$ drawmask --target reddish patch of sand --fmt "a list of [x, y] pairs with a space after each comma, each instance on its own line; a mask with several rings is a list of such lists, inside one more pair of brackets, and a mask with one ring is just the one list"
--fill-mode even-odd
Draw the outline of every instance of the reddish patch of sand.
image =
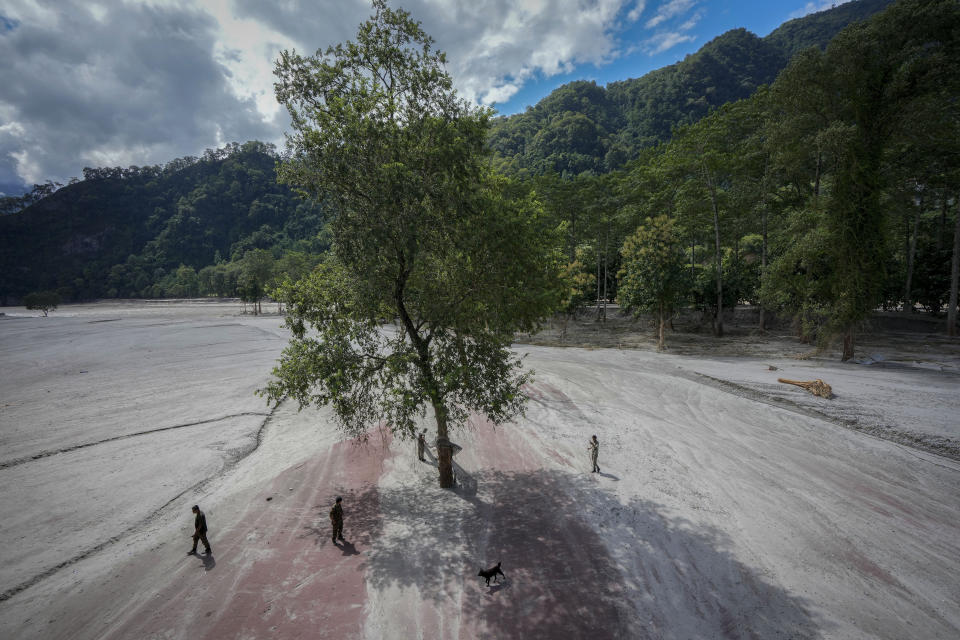
[[[550, 452], [533, 447], [513, 429], [474, 423], [477, 435], [474, 454], [483, 468], [475, 473], [479, 519], [484, 531], [475, 533], [477, 551], [487, 566], [502, 560], [506, 580], [488, 587], [479, 576], [469, 582], [463, 600], [461, 638], [546, 638], [573, 637], [610, 638], [637, 637], [634, 617], [619, 569], [591, 525], [578, 514], [590, 510], [577, 503], [579, 491], [574, 488], [575, 476], [542, 467], [543, 457]], [[470, 564], [464, 568], [469, 581], [480, 568]]]
[[[212, 517], [210, 539], [215, 553], [212, 558], [185, 556], [183, 566], [153, 598], [156, 605], [144, 605], [112, 629], [111, 638], [182, 637], [222, 638], [353, 638], [362, 636], [366, 595], [364, 554], [379, 526], [378, 484], [390, 439], [373, 437], [365, 447], [342, 441], [325, 454], [279, 474], [261, 493], [254, 495], [238, 524], [219, 532]], [[344, 533], [348, 543], [332, 544], [329, 511], [336, 495], [344, 496], [345, 524]]]

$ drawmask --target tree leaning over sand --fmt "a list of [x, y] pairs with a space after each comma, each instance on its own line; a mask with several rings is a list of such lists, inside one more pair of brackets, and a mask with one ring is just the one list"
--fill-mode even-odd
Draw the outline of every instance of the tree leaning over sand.
[[358, 29], [357, 39], [307, 57], [284, 51], [275, 68], [277, 97], [292, 116], [293, 132], [287, 136], [290, 156], [279, 169], [280, 178], [310, 196], [328, 202], [336, 213], [331, 225], [334, 249], [329, 259], [304, 280], [283, 282], [276, 293], [288, 306], [287, 325], [293, 334], [264, 393], [273, 402], [292, 396], [301, 405], [332, 405], [340, 427], [349, 435], [362, 437], [381, 422], [401, 437], [413, 437], [417, 419], [431, 407], [436, 424], [440, 487], [453, 487], [452, 454], [447, 433], [474, 411], [499, 424], [521, 413], [525, 398], [521, 389], [529, 375], [509, 349], [515, 331], [530, 330], [555, 307], [559, 291], [555, 265], [546, 248], [554, 239], [541, 225], [541, 207], [533, 197], [511, 197], [502, 179], [491, 174], [484, 156], [490, 111], [473, 108], [456, 96], [441, 53], [432, 51], [432, 41], [406, 11], [389, 9], [384, 0], [373, 1], [374, 15]]

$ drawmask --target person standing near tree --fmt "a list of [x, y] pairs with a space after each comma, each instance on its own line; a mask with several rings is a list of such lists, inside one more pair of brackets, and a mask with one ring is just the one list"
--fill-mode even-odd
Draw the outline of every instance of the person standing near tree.
[[191, 510], [195, 515], [195, 531], [193, 535], [193, 546], [187, 555], [192, 555], [196, 554], [198, 542], [203, 542], [205, 549], [205, 553], [212, 556], [212, 550], [206, 535], [207, 531], [207, 525], [205, 515], [200, 509], [198, 505], [194, 505]]
[[332, 528], [332, 541], [336, 544], [337, 540], [344, 541], [343, 532], [344, 514], [342, 506], [342, 497], [338, 496], [335, 501], [335, 503], [330, 512], [330, 516]]
[[418, 459], [421, 461], [425, 461], [424, 455], [426, 442], [425, 441], [425, 436], [426, 430], [424, 430], [418, 435], [417, 442], [417, 449]]
[[597, 462], [598, 460], [599, 442], [597, 436], [593, 435], [590, 441], [588, 449], [590, 452], [592, 463], [592, 472], [601, 472]]

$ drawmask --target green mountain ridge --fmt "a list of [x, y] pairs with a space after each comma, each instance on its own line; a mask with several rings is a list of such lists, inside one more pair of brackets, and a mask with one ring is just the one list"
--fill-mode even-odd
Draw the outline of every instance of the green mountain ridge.
[[[277, 156], [271, 145], [250, 141], [207, 152], [203, 158], [183, 158], [155, 167], [85, 169], [83, 180], [56, 190], [14, 213], [0, 215], [0, 305], [15, 303], [30, 291], [57, 290], [66, 299], [176, 295], [195, 288], [173, 286], [181, 267], [193, 275], [212, 265], [236, 264], [252, 249], [268, 250], [276, 260], [291, 252], [313, 256], [326, 250], [323, 210], [275, 181]], [[645, 149], [669, 139], [675, 126], [694, 123], [719, 106], [752, 95], [759, 86], [771, 83], [793, 54], [811, 46], [823, 47], [844, 25], [867, 18], [891, 4], [893, 0], [860, 0], [789, 22], [762, 39], [742, 28], [718, 36], [682, 61], [637, 78], [615, 82], [604, 87], [582, 80], [559, 87], [526, 113], [496, 119], [489, 138], [495, 162], [503, 172], [519, 176], [600, 174], [621, 168]], [[208, 290], [237, 292], [236, 277], [232, 285]]]
[[0, 217], [0, 304], [37, 290], [59, 290], [65, 299], [164, 295], [152, 287], [182, 265], [198, 270], [212, 264], [238, 258], [251, 249], [292, 250], [318, 253], [328, 247], [317, 237], [323, 225], [320, 208], [297, 197], [290, 188], [275, 182], [276, 155], [272, 146], [256, 141], [207, 152], [203, 158], [181, 158], [161, 167], [84, 169], [84, 180], [66, 186], [17, 213]]
[[602, 173], [615, 170], [647, 148], [668, 140], [674, 127], [694, 123], [722, 104], [749, 97], [762, 85], [771, 84], [793, 55], [809, 47], [823, 48], [846, 25], [867, 19], [892, 4], [893, 0], [857, 0], [826, 11], [789, 21], [762, 39], [743, 28], [731, 30], [710, 41], [680, 62], [648, 73], [639, 78], [613, 82], [604, 87], [583, 80], [561, 86], [524, 113], [496, 119], [490, 141], [500, 167], [508, 173], [519, 175]]

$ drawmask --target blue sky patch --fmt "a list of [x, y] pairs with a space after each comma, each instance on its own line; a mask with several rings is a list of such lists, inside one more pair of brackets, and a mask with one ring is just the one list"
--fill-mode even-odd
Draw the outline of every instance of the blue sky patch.
[[0, 15], [0, 33], [2, 33], [15, 30], [19, 25], [19, 21]]

